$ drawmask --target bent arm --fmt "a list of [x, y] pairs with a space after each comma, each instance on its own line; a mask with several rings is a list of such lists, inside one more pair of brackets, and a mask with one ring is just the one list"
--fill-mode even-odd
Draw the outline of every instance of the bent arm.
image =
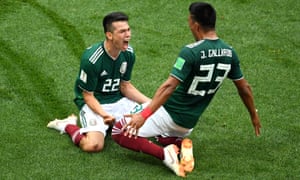
[[108, 114], [107, 114], [106, 110], [105, 112], [101, 105], [99, 101], [95, 97], [93, 92], [83, 91], [82, 94], [85, 102], [90, 108], [91, 109], [96, 113], [103, 117], [108, 116], [110, 115]]
[[143, 94], [136, 88], [132, 85], [130, 81], [122, 81], [121, 84], [120, 89], [122, 94], [129, 99], [138, 103], [143, 103], [151, 101], [152, 100]]
[[89, 106], [89, 108], [97, 114], [101, 116], [102, 117], [105, 124], [111, 125], [115, 121], [115, 117], [112, 115], [107, 113], [102, 107], [99, 101], [95, 97], [93, 92], [84, 91], [82, 92], [84, 99], [85, 103]]

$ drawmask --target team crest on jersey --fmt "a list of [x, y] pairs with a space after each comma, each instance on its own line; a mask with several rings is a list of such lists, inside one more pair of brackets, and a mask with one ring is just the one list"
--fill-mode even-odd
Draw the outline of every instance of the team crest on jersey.
[[127, 62], [123, 62], [120, 67], [120, 72], [122, 75], [125, 74], [127, 67]]

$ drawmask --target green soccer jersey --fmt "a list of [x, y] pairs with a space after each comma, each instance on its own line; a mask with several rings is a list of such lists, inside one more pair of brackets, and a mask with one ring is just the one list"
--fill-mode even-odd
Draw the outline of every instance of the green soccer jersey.
[[127, 50], [120, 53], [117, 59], [113, 60], [105, 50], [103, 42], [101, 42], [90, 47], [86, 49], [82, 56], [81, 61], [79, 73], [75, 83], [75, 97], [74, 102], [80, 110], [85, 103], [83, 99], [82, 92], [84, 90], [89, 92], [93, 92], [97, 100], [102, 104], [114, 103], [123, 97], [120, 91], [120, 83], [122, 80], [126, 81], [130, 81], [132, 69], [135, 61], [135, 55], [132, 48], [129, 46]]
[[171, 75], [181, 81], [180, 85], [177, 88], [165, 104], [163, 105], [177, 125], [187, 128], [193, 128], [196, 124], [199, 118], [211, 101], [224, 79], [227, 77], [233, 80], [237, 80], [243, 78], [243, 76], [239, 64], [239, 60], [235, 51], [221, 40], [217, 39], [218, 40], [202, 40], [186, 46], [182, 49], [171, 71]]

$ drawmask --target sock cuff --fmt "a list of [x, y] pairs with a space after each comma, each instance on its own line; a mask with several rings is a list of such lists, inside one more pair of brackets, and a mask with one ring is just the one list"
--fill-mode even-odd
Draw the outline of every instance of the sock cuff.
[[78, 130], [74, 132], [71, 138], [74, 144], [76, 144], [76, 145], [80, 142], [81, 138], [82, 137], [78, 138], [78, 136], [81, 136], [80, 131], [80, 129], [78, 129]]

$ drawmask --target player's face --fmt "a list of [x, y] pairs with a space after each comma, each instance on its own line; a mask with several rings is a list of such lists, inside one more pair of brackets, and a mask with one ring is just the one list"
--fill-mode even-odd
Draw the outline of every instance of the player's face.
[[125, 51], [128, 47], [131, 36], [131, 31], [127, 21], [117, 21], [112, 23], [113, 28], [113, 32], [111, 34], [111, 38], [113, 46], [117, 49], [122, 50], [120, 51]]

